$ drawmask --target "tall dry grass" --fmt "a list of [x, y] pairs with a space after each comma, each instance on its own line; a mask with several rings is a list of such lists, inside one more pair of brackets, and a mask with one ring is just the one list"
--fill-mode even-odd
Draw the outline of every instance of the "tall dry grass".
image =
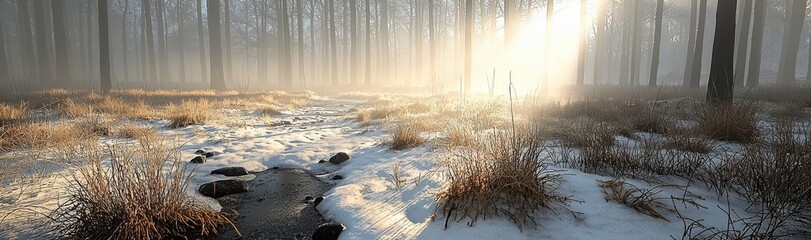
[[168, 127], [177, 128], [204, 123], [213, 113], [213, 105], [207, 100], [201, 99], [196, 101], [187, 100], [178, 105], [170, 104], [166, 106], [167, 118], [171, 121]]
[[144, 138], [133, 145], [118, 145], [100, 146], [94, 143], [78, 146], [60, 148], [62, 160], [70, 165], [76, 171], [68, 177], [69, 183], [67, 199], [52, 214], [51, 218], [55, 220], [57, 236], [75, 239], [168, 239], [209, 237], [216, 234], [219, 226], [226, 225], [233, 225], [227, 215], [215, 212], [194, 202], [186, 193], [192, 173], [186, 170], [177, 148], [171, 148], [165, 140]]

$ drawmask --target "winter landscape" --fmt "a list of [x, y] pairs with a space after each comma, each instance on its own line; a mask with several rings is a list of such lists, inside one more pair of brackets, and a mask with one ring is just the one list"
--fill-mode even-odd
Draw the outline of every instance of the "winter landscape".
[[0, 0], [0, 239], [811, 239], [811, 58], [811, 8], [805, 0], [163, 0]]

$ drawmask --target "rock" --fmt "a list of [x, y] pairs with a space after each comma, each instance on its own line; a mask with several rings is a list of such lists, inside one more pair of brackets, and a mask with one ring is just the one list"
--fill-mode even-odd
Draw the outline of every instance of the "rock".
[[319, 163], [325, 163], [326, 161], [322, 159], [317, 162]]
[[342, 224], [335, 222], [331, 222], [320, 225], [313, 233], [312, 238], [314, 240], [334, 240], [338, 239], [340, 235], [344, 228]]
[[344, 177], [340, 175], [335, 175], [330, 179], [335, 180], [340, 180], [344, 179]]
[[198, 156], [194, 157], [191, 161], [190, 159], [190, 163], [196, 163], [200, 164], [205, 163], [207, 159], [205, 158], [207, 157], [201, 156]]
[[243, 167], [225, 167], [223, 168], [217, 169], [212, 171], [211, 174], [221, 174], [227, 176], [240, 176], [247, 175], [249, 174], [247, 170]]
[[288, 121], [282, 121], [282, 125], [292, 125], [292, 122]]
[[359, 111], [355, 108], [352, 108], [347, 111], [349, 113], [353, 113]]
[[305, 197], [304, 200], [306, 202], [312, 201], [314, 198], [314, 197], [308, 195], [308, 196]]
[[294, 117], [293, 120], [296, 121], [303, 120], [301, 117]]
[[199, 155], [203, 155], [207, 152], [205, 150], [199, 149], [200, 150], [196, 150], [195, 153], [195, 154]]
[[216, 154], [215, 152], [206, 152], [205, 155], [206, 158], [210, 158], [217, 155]]
[[321, 202], [325, 199], [323, 198], [325, 197], [319, 196], [314, 199], [313, 200], [314, 207], [317, 207], [320, 203]]
[[245, 181], [232, 179], [227, 180], [221, 180], [213, 182], [206, 183], [200, 186], [198, 190], [202, 195], [214, 198], [218, 198], [224, 196], [232, 194], [246, 192], [249, 190], [248, 185]]
[[279, 166], [275, 166], [270, 169], [272, 169], [276, 170], [281, 168], [277, 167]]
[[335, 164], [340, 164], [350, 159], [350, 157], [347, 153], [343, 152], [340, 152], [335, 155], [331, 157], [330, 156], [329, 162]]

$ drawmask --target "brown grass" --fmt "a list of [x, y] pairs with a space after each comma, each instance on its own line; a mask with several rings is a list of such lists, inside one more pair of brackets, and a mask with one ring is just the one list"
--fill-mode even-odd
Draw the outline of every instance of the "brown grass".
[[213, 107], [209, 100], [201, 99], [197, 101], [184, 101], [178, 105], [170, 104], [166, 107], [167, 117], [171, 122], [168, 127], [174, 128], [178, 128], [191, 125], [202, 124], [207, 120], [212, 113]]
[[42, 149], [67, 144], [71, 144], [84, 139], [93, 138], [93, 136], [84, 134], [82, 131], [77, 131], [72, 124], [66, 123], [27, 123], [0, 128], [0, 151], [20, 148], [21, 149]]
[[416, 124], [411, 122], [406, 121], [402, 121], [394, 126], [393, 133], [392, 131], [391, 148], [393, 150], [401, 150], [410, 148], [422, 145], [425, 141], [425, 138], [421, 136], [421, 131], [420, 127]]
[[86, 102], [80, 102], [69, 98], [63, 102], [59, 104], [59, 111], [66, 116], [74, 118], [89, 115], [94, 113], [94, 107]]
[[708, 106], [703, 111], [699, 112], [698, 123], [696, 130], [699, 134], [712, 139], [726, 141], [731, 141], [743, 143], [748, 143], [759, 142], [761, 135], [757, 126], [758, 109], [755, 105], [748, 103], [739, 103], [732, 105]]
[[[56, 220], [56, 233], [61, 237], [76, 239], [164, 239], [209, 237], [217, 234], [217, 228], [223, 225], [233, 225], [227, 216], [196, 204], [186, 193], [192, 173], [186, 171], [177, 149], [170, 148], [161, 140], [143, 140], [134, 146], [115, 145], [107, 147], [100, 147], [94, 143], [66, 152], [64, 161], [73, 165], [77, 171], [69, 177], [70, 184], [67, 199], [53, 213], [52, 218]], [[109, 162], [109, 167], [105, 167], [105, 162]]]
[[26, 121], [30, 119], [30, 116], [28, 110], [28, 104], [24, 102], [17, 105], [8, 105], [0, 102], [0, 127], [14, 124]]
[[601, 181], [600, 185], [606, 196], [606, 201], [613, 201], [626, 206], [638, 212], [658, 219], [667, 220], [660, 212], [660, 210], [665, 210], [669, 208], [655, 196], [662, 191], [655, 188], [647, 189], [639, 188], [627, 182], [623, 179], [617, 178], [605, 181]]
[[113, 129], [113, 135], [117, 137], [125, 138], [130, 139], [135, 139], [154, 138], [157, 134], [156, 130], [150, 126], [146, 126], [138, 125], [130, 123], [124, 123]]
[[470, 226], [479, 218], [486, 218], [492, 215], [506, 216], [520, 228], [529, 224], [537, 225], [532, 213], [555, 205], [564, 206], [569, 198], [557, 194], [556, 190], [562, 180], [561, 175], [549, 169], [540, 155], [542, 151], [542, 143], [535, 141], [528, 131], [517, 132], [515, 137], [509, 132], [497, 131], [489, 134], [481, 134], [475, 146], [467, 148], [460, 148], [450, 153], [450, 158], [446, 166], [445, 174], [448, 181], [447, 186], [437, 194], [437, 209], [446, 215], [445, 228], [452, 217], [456, 222], [468, 217]]

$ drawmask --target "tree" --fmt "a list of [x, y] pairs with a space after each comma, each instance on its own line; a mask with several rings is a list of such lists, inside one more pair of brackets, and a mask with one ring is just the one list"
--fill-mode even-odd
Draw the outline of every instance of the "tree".
[[47, 49], [49, 49], [47, 38], [50, 36], [47, 27], [48, 14], [46, 14], [46, 8], [45, 1], [34, 1], [35, 14], [36, 34], [37, 56], [39, 68], [39, 81], [46, 83], [53, 83], [53, 77], [51, 71], [51, 67], [50, 58]]
[[602, 72], [601, 65], [600, 66], [602, 55], [602, 43], [605, 33], [606, 18], [607, 4], [605, 1], [598, 1], [597, 5], [597, 14], [596, 21], [597, 21], [595, 33], [594, 61], [593, 80], [593, 85], [596, 85], [600, 83], [601, 76]]
[[471, 87], [471, 69], [472, 55], [473, 17], [473, 6], [472, 0], [466, 0], [465, 5], [465, 60], [464, 73], [465, 77], [464, 90], [464, 94], [469, 94]]
[[157, 73], [157, 67], [156, 65], [154, 40], [153, 36], [151, 15], [150, 10], [150, 0], [142, 0], [142, 7], [144, 16], [144, 22], [146, 27], [145, 31], [146, 33], [147, 51], [149, 60], [150, 80], [154, 82], [158, 80]]
[[129, 11], [129, 7], [130, 1], [126, 0], [123, 0], [124, 6], [122, 13], [122, 31], [121, 29], [122, 35], [122, 64], [124, 67], [124, 71], [123, 80], [126, 81], [129, 75], [129, 68], [127, 55], [128, 45], [127, 41], [128, 37], [128, 22], [127, 18]]
[[365, 58], [365, 85], [371, 85], [371, 52], [372, 48], [371, 43], [371, 23], [370, 18], [371, 20], [370, 1], [372, 0], [366, 0], [365, 5], [366, 19], [366, 34], [365, 43], [366, 47]]
[[741, 28], [738, 35], [738, 44], [736, 52], [735, 68], [734, 79], [734, 84], [738, 87], [743, 86], [745, 78], [746, 69], [747, 63], [747, 55], [749, 47], [749, 31], [751, 23], [753, 3], [753, 0], [743, 0], [743, 8], [741, 13], [742, 15]]
[[435, 4], [435, 0], [428, 0], [429, 4], [429, 12], [428, 17], [429, 21], [428, 25], [429, 39], [429, 74], [431, 78], [435, 77], [436, 71], [436, 36], [435, 21], [434, 10]]
[[578, 67], [577, 72], [576, 85], [581, 86], [584, 84], [585, 74], [585, 63], [587, 48], [587, 33], [586, 35], [587, 27], [587, 0], [581, 0], [580, 13], [579, 41], [578, 60]]
[[388, 0], [381, 0], [380, 9], [380, 22], [379, 20], [380, 30], [379, 34], [380, 36], [380, 47], [381, 57], [380, 62], [381, 66], [380, 71], [382, 80], [386, 81], [390, 77], [388, 68], [389, 66], [389, 34], [388, 27], [389, 23], [388, 14], [389, 7], [388, 6]]
[[662, 25], [663, 11], [664, 4], [664, 0], [658, 0], [656, 8], [655, 25], [654, 41], [653, 50], [651, 61], [651, 68], [649, 80], [649, 86], [656, 86], [657, 82], [659, 62], [659, 58], [661, 45]]
[[641, 34], [641, 28], [643, 24], [641, 20], [642, 18], [641, 1], [637, 0], [634, 5], [634, 10], [633, 25], [634, 23], [632, 46], [629, 50], [632, 52], [631, 57], [631, 69], [629, 81], [630, 85], [635, 85], [640, 84], [639, 77], [640, 68], [641, 62]]
[[683, 74], [683, 86], [689, 86], [691, 81], [690, 80], [692, 75], [693, 61], [695, 52], [696, 36], [696, 29], [698, 14], [698, 10], [696, 2], [697, 0], [690, 0], [691, 7], [690, 10], [690, 24], [688, 28], [688, 43], [687, 52], [685, 60], [685, 70]]
[[[298, 52], [298, 71], [299, 69], [298, 77], [299, 81], [304, 81], [305, 77], [304, 66], [304, 39], [303, 30], [304, 26], [303, 21], [303, 17], [302, 0], [296, 0], [296, 16], [297, 30], [298, 48], [297, 46]], [[312, 26], [309, 27], [312, 28]]]
[[53, 32], [55, 54], [56, 74], [64, 81], [70, 80], [69, 63], [67, 32], [65, 26], [65, 12], [64, 7], [65, 1], [61, 0], [52, 0], [51, 3]]
[[8, 65], [7, 56], [7, 51], [4, 37], [3, 24], [0, 24], [0, 87], [4, 84], [10, 83], [11, 76]]
[[198, 39], [198, 43], [200, 58], [200, 64], [201, 78], [204, 83], [208, 79], [207, 72], [205, 46], [205, 40], [203, 28], [203, 23], [201, 7], [201, 0], [197, 0], [196, 9], [197, 17]]
[[707, 0], [700, 0], [699, 12], [699, 16], [697, 32], [695, 52], [694, 51], [691, 71], [692, 71], [689, 84], [689, 88], [698, 88], [700, 84], [700, 77], [702, 65], [703, 48], [705, 27], [706, 23], [706, 18]]
[[422, 12], [423, 6], [421, 0], [415, 0], [415, 15], [414, 28], [415, 54], [416, 62], [415, 60], [416, 70], [415, 75], [417, 79], [414, 80], [421, 81], [424, 77], [423, 64], [424, 66], [423, 59], [424, 59], [423, 54], [424, 53], [423, 46], [423, 21]]
[[707, 93], [707, 101], [714, 104], [723, 103], [731, 103], [733, 95], [733, 86], [734, 77], [732, 74], [734, 66], [736, 14], [737, 0], [725, 0], [718, 2], [716, 17], [717, 21], [716, 23], [710, 74]]
[[111, 66], [110, 57], [108, 17], [108, 0], [98, 0], [98, 16], [99, 38], [99, 52], [100, 80], [101, 88], [104, 93], [108, 93], [112, 89]]
[[168, 53], [166, 43], [166, 28], [164, 6], [164, 0], [157, 0], [155, 8], [156, 11], [158, 40], [159, 61], [160, 63], [159, 72], [160, 82], [168, 82], [169, 78], [169, 72]]
[[[544, 76], [542, 76], [543, 81], [542, 83], [545, 87], [548, 83], [552, 77], [551, 71], [551, 63], [553, 60], [554, 55], [552, 46], [553, 36], [554, 5], [554, 0], [547, 0], [546, 7], [547, 11], [546, 18], [546, 33], [545, 35], [546, 39], [544, 42], [545, 59], [542, 67]], [[532, 8], [529, 5], [528, 8]]]
[[334, 1], [336, 0], [328, 0], [329, 6], [328, 14], [329, 16], [330, 43], [331, 57], [332, 61], [331, 62], [331, 69], [332, 73], [331, 80], [332, 85], [338, 85], [337, 52], [336, 47], [337, 49], [336, 34], [335, 19], [334, 12], [335, 14]]
[[358, 70], [358, 48], [357, 17], [357, 5], [356, 0], [349, 0], [350, 8], [350, 22], [349, 20], [350, 28], [350, 39], [351, 43], [350, 50], [350, 62], [349, 60], [350, 68], [350, 80], [353, 86], [357, 84]]
[[224, 22], [225, 20], [224, 27], [224, 36], [225, 44], [224, 48], [225, 54], [225, 64], [224, 68], [225, 78], [226, 81], [233, 81], [233, 71], [234, 73], [232, 62], [232, 55], [231, 32], [231, 12], [230, 7], [232, 0], [228, 0], [224, 2]]
[[621, 85], [628, 84], [630, 81], [629, 72], [630, 68], [631, 52], [631, 40], [635, 37], [631, 35], [631, 28], [634, 23], [634, 15], [636, 14], [631, 14], [632, 8], [632, 2], [630, 1], [623, 2], [624, 6], [624, 12], [625, 18], [622, 29], [623, 29], [621, 53], [620, 74], [619, 84]]
[[763, 32], [765, 24], [765, 12], [767, 5], [767, 0], [756, 0], [754, 3], [754, 13], [752, 31], [752, 40], [749, 60], [749, 72], [746, 84], [747, 87], [755, 87], [759, 85], [761, 59], [763, 35]]
[[177, 13], [177, 25], [178, 47], [178, 60], [179, 82], [185, 82], [186, 80], [185, 53], [183, 20], [185, 17], [185, 12], [182, 8], [183, 4], [182, 4], [181, 0], [178, 0], [176, 5]]
[[804, 22], [806, 9], [807, 0], [793, 0], [791, 9], [786, 8], [786, 16], [790, 16], [788, 25], [784, 27], [784, 33], [779, 65], [777, 80], [780, 85], [792, 85], [796, 80], [796, 63], [799, 50], [799, 44]]
[[36, 61], [32, 42], [32, 35], [30, 18], [28, 5], [30, 1], [26, 0], [17, 0], [17, 9], [18, 15], [17, 26], [18, 38], [20, 45], [19, 51], [19, 56], [22, 63], [28, 63], [26, 64], [21, 64], [24, 75], [30, 78], [34, 75], [33, 71], [36, 67]]
[[210, 52], [211, 74], [210, 89], [221, 90], [226, 89], [224, 78], [221, 41], [220, 22], [220, 0], [207, 0], [208, 34], [209, 32]]

